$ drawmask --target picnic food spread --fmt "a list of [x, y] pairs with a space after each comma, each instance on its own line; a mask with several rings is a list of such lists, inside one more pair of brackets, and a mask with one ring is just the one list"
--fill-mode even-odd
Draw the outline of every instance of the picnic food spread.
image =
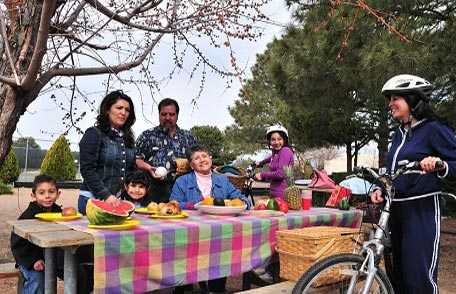
[[201, 205], [218, 206], [230, 206], [241, 207], [245, 206], [245, 202], [238, 198], [232, 199], [226, 199], [210, 197], [207, 197], [200, 202]]
[[86, 210], [86, 214], [90, 224], [95, 225], [115, 225], [123, 223], [132, 213], [135, 209], [134, 204], [128, 201], [122, 200], [120, 202], [120, 206], [114, 207], [102, 200], [94, 199], [90, 199], [87, 203]]
[[161, 216], [177, 215], [181, 214], [181, 210], [178, 202], [173, 200], [168, 203], [161, 203], [157, 204], [156, 202], [152, 202], [147, 206], [147, 210], [152, 214], [163, 215]]

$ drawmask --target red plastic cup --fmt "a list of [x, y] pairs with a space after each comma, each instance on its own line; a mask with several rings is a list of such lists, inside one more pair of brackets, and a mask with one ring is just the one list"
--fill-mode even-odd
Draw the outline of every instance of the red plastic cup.
[[302, 205], [302, 209], [305, 210], [310, 210], [310, 209], [312, 205], [312, 191], [310, 190], [302, 190], [301, 195]]

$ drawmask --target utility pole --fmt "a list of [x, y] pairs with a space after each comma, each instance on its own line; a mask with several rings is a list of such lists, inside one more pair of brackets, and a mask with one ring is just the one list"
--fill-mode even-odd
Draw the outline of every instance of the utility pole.
[[26, 140], [25, 158], [24, 176], [25, 175], [26, 177], [28, 162], [28, 158], [29, 142], [29, 137], [27, 137]]

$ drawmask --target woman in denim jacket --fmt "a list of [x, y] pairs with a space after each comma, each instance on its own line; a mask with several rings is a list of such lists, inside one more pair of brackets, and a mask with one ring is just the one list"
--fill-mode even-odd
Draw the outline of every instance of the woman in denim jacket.
[[190, 152], [189, 161], [193, 171], [178, 178], [174, 184], [170, 198], [170, 200], [175, 200], [179, 202], [181, 208], [186, 209], [193, 209], [194, 205], [207, 197], [226, 199], [231, 199], [238, 198], [245, 202], [248, 208], [252, 207], [249, 199], [242, 195], [240, 191], [231, 184], [226, 176], [213, 173], [211, 169], [212, 167], [212, 160], [208, 150], [201, 146], [192, 146]]
[[135, 121], [134, 105], [130, 97], [119, 90], [112, 92], [105, 96], [100, 105], [100, 109], [95, 126], [87, 129], [79, 144], [80, 150], [80, 169], [83, 180], [78, 201], [78, 211], [85, 215], [87, 201], [91, 198], [101, 199], [115, 207], [119, 204], [118, 194], [123, 180], [127, 174], [135, 169], [134, 140], [134, 136], [131, 128]]

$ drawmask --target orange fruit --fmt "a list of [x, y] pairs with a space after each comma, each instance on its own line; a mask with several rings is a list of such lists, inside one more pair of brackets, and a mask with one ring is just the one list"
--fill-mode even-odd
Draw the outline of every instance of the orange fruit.
[[230, 205], [233, 206], [244, 206], [245, 204], [241, 199], [237, 198], [233, 199], [232, 198]]
[[214, 198], [210, 197], [206, 197], [208, 198], [204, 198], [201, 202], [201, 204], [206, 205], [214, 205]]

